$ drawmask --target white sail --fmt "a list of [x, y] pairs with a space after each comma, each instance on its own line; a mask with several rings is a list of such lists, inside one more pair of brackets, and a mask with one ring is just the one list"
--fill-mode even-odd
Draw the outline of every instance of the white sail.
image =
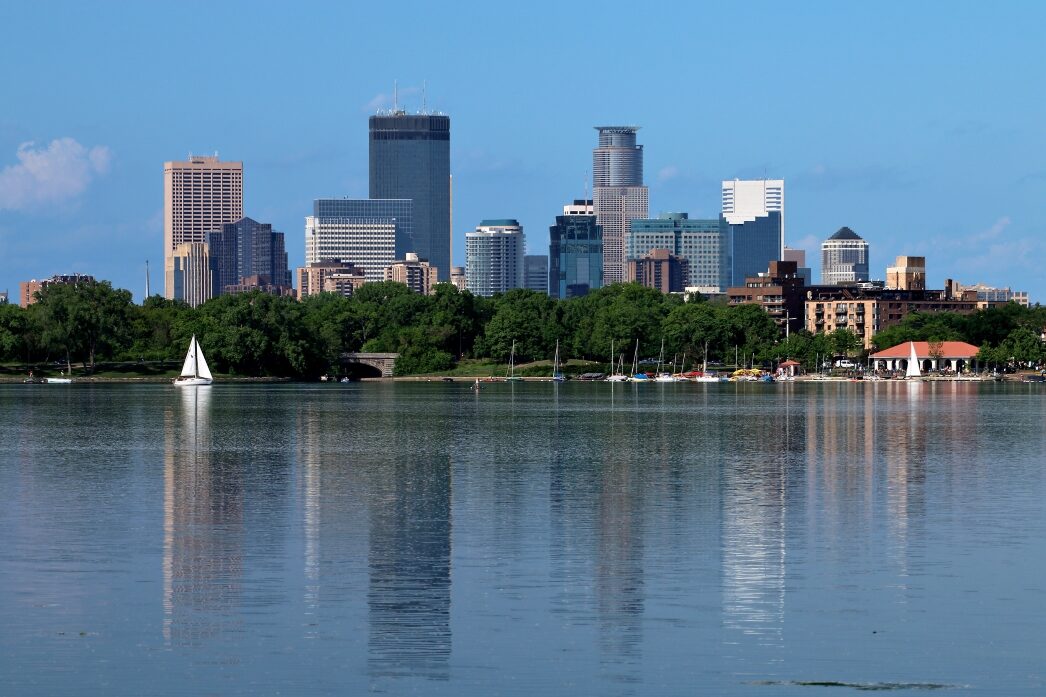
[[198, 343], [194, 338], [197, 360], [198, 376], [211, 381], [213, 378], [203, 352]]
[[197, 376], [197, 344], [195, 336], [193, 334], [180, 375], [183, 377], [193, 377]]
[[915, 377], [921, 377], [921, 371], [919, 365], [919, 360], [917, 356], [914, 342], [909, 342], [911, 350], [906, 372], [906, 377], [910, 378]]

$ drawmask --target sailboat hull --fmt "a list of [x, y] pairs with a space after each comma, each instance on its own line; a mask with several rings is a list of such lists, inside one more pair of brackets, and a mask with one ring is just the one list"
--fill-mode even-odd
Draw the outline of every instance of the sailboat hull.
[[176, 386], [208, 386], [212, 384], [212, 380], [206, 378], [189, 376], [187, 377], [180, 377], [175, 379], [173, 384]]

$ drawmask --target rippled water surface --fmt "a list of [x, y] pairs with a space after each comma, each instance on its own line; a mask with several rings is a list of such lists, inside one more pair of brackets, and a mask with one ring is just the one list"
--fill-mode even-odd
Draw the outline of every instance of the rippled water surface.
[[258, 695], [383, 693], [393, 695], [829, 695], [879, 689], [895, 694], [1041, 695], [1046, 689], [1046, 389], [1038, 385], [869, 383], [744, 385], [493, 384], [476, 393], [462, 382], [292, 386], [0, 386], [0, 695]]

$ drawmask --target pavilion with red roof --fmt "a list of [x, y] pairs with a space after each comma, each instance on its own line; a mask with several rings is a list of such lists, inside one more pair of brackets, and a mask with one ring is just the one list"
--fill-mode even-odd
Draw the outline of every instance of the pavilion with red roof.
[[895, 370], [906, 370], [912, 355], [913, 346], [922, 371], [933, 371], [945, 369], [959, 373], [972, 368], [980, 348], [965, 342], [955, 341], [932, 342], [918, 341], [916, 342], [905, 342], [871, 355], [876, 369]]

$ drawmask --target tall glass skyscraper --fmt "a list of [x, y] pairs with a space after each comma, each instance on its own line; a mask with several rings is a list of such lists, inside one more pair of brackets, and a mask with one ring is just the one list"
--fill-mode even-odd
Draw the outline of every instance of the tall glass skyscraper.
[[768, 271], [770, 261], [781, 260], [784, 243], [784, 181], [779, 179], [745, 180], [734, 179], [722, 181], [722, 212], [721, 223], [725, 232], [729, 233], [728, 241], [731, 261], [731, 286], [742, 286], [746, 279]]
[[550, 227], [549, 270], [549, 292], [551, 296], [562, 299], [584, 295], [603, 286], [603, 239], [602, 228], [598, 225], [592, 200], [575, 200], [572, 205], [564, 206], [563, 215], [556, 217], [556, 224]]
[[402, 259], [409, 252], [414, 252], [438, 269], [439, 281], [448, 280], [450, 275], [451, 235], [451, 186], [449, 160], [450, 120], [448, 116], [433, 114], [408, 115], [401, 110], [369, 117], [369, 195], [371, 199], [410, 199], [413, 203], [413, 222], [412, 239], [397, 239], [395, 257]]
[[597, 147], [593, 150], [593, 202], [598, 225], [602, 228], [604, 285], [624, 281], [624, 268], [626, 257], [627, 236], [630, 220], [648, 218], [648, 189], [643, 184], [643, 148], [636, 143], [637, 126], [596, 126], [599, 135]]
[[631, 259], [640, 259], [653, 249], [668, 249], [674, 256], [687, 260], [686, 286], [702, 288], [706, 292], [724, 292], [730, 284], [727, 239], [718, 219], [690, 219], [686, 213], [667, 213], [655, 219], [639, 219], [631, 221], [627, 257]]
[[206, 233], [213, 270], [215, 287], [214, 296], [221, 295], [226, 287], [240, 284], [243, 278], [257, 275], [266, 277], [271, 285], [290, 287], [291, 281], [285, 244], [284, 233], [272, 230], [271, 224], [260, 223], [248, 217], [244, 217], [234, 223], [223, 224], [220, 230]]

